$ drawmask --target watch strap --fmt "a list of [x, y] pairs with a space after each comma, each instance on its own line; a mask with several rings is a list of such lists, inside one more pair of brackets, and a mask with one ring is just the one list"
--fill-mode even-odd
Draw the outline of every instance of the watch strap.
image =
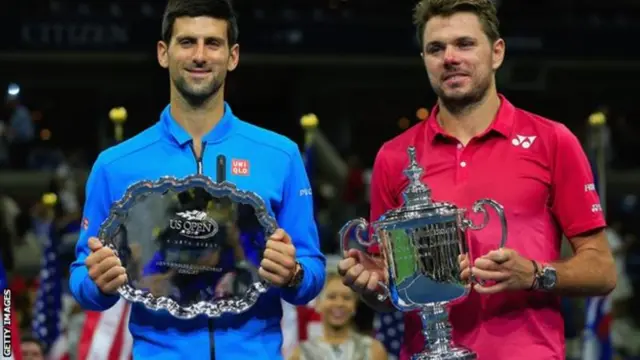
[[529, 290], [536, 290], [539, 286], [539, 279], [540, 275], [539, 271], [539, 267], [536, 261], [535, 260], [531, 260], [532, 263], [534, 268], [533, 275], [534, 275], [533, 280], [531, 286]]
[[293, 276], [289, 282], [286, 287], [289, 288], [294, 288], [299, 286], [302, 281], [302, 279], [304, 275], [304, 270], [299, 262], [296, 262], [296, 266], [294, 275]]

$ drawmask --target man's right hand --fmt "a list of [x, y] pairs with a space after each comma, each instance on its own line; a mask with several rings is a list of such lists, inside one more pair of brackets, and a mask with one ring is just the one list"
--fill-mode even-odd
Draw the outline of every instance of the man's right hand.
[[89, 275], [103, 293], [109, 295], [115, 294], [120, 286], [124, 285], [127, 281], [126, 269], [122, 265], [120, 260], [109, 247], [104, 247], [98, 238], [93, 237], [88, 240], [88, 246], [92, 252], [85, 260]]
[[340, 261], [338, 265], [338, 271], [342, 278], [345, 285], [349, 287], [357, 293], [366, 296], [381, 292], [379, 281], [385, 281], [384, 271], [383, 266], [372, 258], [355, 249], [351, 249], [346, 254], [345, 258]]

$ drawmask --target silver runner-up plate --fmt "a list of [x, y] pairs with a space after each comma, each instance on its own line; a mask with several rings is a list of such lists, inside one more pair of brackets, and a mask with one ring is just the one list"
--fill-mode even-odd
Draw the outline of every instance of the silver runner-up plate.
[[140, 303], [150, 310], [166, 310], [175, 318], [188, 319], [201, 315], [214, 318], [227, 314], [239, 314], [249, 310], [268, 289], [269, 285], [258, 276], [258, 268], [263, 256], [266, 240], [277, 228], [277, 222], [269, 213], [262, 198], [254, 193], [238, 189], [234, 184], [226, 181], [218, 183], [203, 175], [194, 175], [183, 178], [164, 177], [156, 181], [142, 181], [130, 186], [123, 197], [112, 206], [109, 216], [102, 225], [98, 236], [104, 245], [112, 249], [126, 270], [128, 281], [118, 289], [119, 294], [129, 302]]

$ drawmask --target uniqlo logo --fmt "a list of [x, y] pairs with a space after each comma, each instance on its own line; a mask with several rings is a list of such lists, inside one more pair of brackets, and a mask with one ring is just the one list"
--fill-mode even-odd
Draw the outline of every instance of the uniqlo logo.
[[247, 160], [233, 159], [232, 160], [232, 166], [231, 171], [233, 175], [248, 176], [249, 174], [249, 164]]

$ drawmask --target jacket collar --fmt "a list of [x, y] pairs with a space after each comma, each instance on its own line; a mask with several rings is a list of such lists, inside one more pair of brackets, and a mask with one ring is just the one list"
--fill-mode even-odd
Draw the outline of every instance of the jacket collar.
[[[175, 140], [181, 147], [193, 139], [191, 137], [187, 132], [173, 117], [171, 114], [171, 105], [167, 105], [162, 112], [160, 118], [160, 124], [164, 135]], [[237, 122], [237, 119], [233, 113], [230, 106], [225, 101], [224, 106], [224, 112], [223, 116], [213, 129], [203, 137], [202, 141], [208, 143], [214, 143], [222, 140], [229, 135], [234, 128]]]

